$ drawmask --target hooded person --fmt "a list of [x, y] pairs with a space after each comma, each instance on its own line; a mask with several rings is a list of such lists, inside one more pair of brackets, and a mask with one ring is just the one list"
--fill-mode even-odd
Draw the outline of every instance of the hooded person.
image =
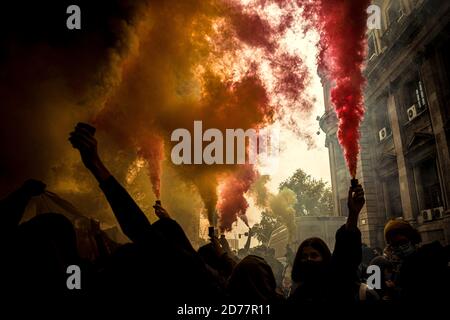
[[388, 250], [391, 254], [390, 258], [395, 259], [398, 264], [398, 277], [396, 283], [400, 289], [400, 299], [405, 302], [417, 302], [426, 300], [435, 302], [447, 300], [449, 296], [448, 287], [450, 283], [449, 270], [448, 264], [449, 260], [448, 249], [445, 248], [437, 241], [427, 244], [421, 245], [421, 238], [419, 232], [411, 226], [408, 222], [401, 220], [390, 220], [385, 226], [384, 233]]
[[372, 298], [372, 294], [368, 292], [367, 287], [358, 281], [358, 268], [362, 259], [362, 249], [361, 233], [357, 226], [360, 212], [365, 203], [364, 191], [361, 185], [357, 184], [350, 187], [348, 195], [348, 203], [349, 213], [346, 223], [337, 230], [335, 246], [332, 254], [323, 240], [316, 238], [311, 238], [302, 242], [297, 252], [292, 271], [292, 281], [298, 285], [289, 297], [290, 305], [295, 308], [303, 304], [330, 302], [352, 303], [366, 299], [367, 297]]
[[15, 287], [21, 289], [29, 294], [30, 292], [54, 294], [76, 294], [80, 290], [68, 290], [66, 281], [68, 277], [67, 268], [72, 265], [78, 266], [83, 274], [81, 278], [80, 288], [83, 288], [83, 293], [86, 293], [89, 286], [86, 281], [89, 277], [90, 271], [87, 263], [80, 258], [77, 247], [77, 243], [75, 230], [71, 222], [65, 216], [55, 213], [47, 213], [38, 215], [26, 222], [20, 225], [18, 230], [17, 263], [17, 275]]
[[271, 268], [263, 258], [253, 255], [249, 255], [239, 262], [233, 271], [228, 281], [227, 290], [232, 302], [240, 303], [263, 304], [276, 304], [282, 302], [282, 297], [276, 290], [276, 283], [274, 275]]
[[384, 230], [384, 235], [386, 242], [390, 248], [390, 252], [400, 259], [400, 260], [405, 258], [415, 252], [417, 247], [421, 241], [420, 235], [408, 222], [401, 220], [391, 220], [386, 223]]
[[[184, 234], [175, 221], [169, 221], [170, 226], [163, 223], [156, 227], [152, 224], [134, 200], [109, 171], [101, 159], [98, 152], [98, 143], [91, 130], [86, 129], [89, 125], [79, 123], [70, 134], [69, 140], [73, 147], [79, 151], [82, 162], [96, 179], [118, 222], [120, 227], [126, 236], [131, 240], [132, 244], [117, 252], [109, 265], [105, 267], [104, 275], [98, 290], [109, 297], [115, 297], [127, 292], [127, 297], [140, 298], [142, 291], [146, 291], [146, 299], [153, 302], [153, 312], [162, 311], [167, 305], [174, 306], [180, 303], [215, 302], [218, 297], [217, 289], [208, 277], [205, 265], [192, 249]], [[114, 283], [114, 279], [117, 274], [123, 280], [120, 287]], [[154, 210], [159, 215], [165, 214], [160, 206]]]
[[275, 256], [275, 249], [273, 248], [267, 248], [265, 258], [267, 262], [271, 267], [274, 273], [278, 288], [282, 289], [282, 285], [285, 267], [283, 265]]
[[291, 291], [292, 293], [290, 300], [294, 301], [309, 302], [327, 301], [329, 297], [328, 287], [330, 274], [329, 271], [331, 260], [331, 253], [327, 245], [322, 239], [316, 237], [305, 239], [302, 243], [301, 243], [297, 251], [293, 264], [291, 277], [293, 283]]
[[30, 200], [34, 197], [44, 193], [46, 186], [43, 182], [33, 179], [29, 179], [18, 189], [0, 201], [0, 220], [2, 252], [3, 262], [1, 268], [2, 274], [7, 275], [4, 280], [3, 287], [7, 289], [11, 297], [17, 294], [23, 297], [24, 295], [37, 296], [77, 294], [77, 290], [68, 290], [66, 281], [68, 276], [67, 268], [72, 265], [79, 266], [84, 275], [81, 279], [81, 285], [84, 294], [89, 291], [90, 285], [91, 268], [87, 262], [81, 259], [78, 251], [76, 234], [72, 222], [63, 215], [56, 213], [42, 213], [20, 224]]

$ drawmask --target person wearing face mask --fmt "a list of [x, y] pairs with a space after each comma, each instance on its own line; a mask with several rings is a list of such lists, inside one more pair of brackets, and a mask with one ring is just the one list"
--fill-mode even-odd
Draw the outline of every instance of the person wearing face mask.
[[363, 187], [359, 184], [349, 189], [348, 202], [349, 213], [346, 224], [337, 230], [335, 246], [332, 254], [324, 241], [318, 238], [309, 238], [302, 242], [298, 249], [294, 262], [291, 276], [294, 284], [289, 298], [290, 306], [296, 308], [300, 305], [309, 304], [338, 303], [353, 303], [364, 300], [377, 300], [379, 296], [373, 291], [369, 290], [358, 281], [357, 271], [362, 259], [362, 250], [361, 233], [357, 226], [359, 214], [365, 202]]
[[294, 260], [291, 277], [293, 284], [291, 290], [292, 294], [290, 300], [294, 302], [298, 301], [307, 303], [314, 302], [324, 302], [329, 300], [330, 294], [328, 286], [330, 279], [329, 267], [331, 259], [331, 253], [325, 242], [319, 238], [313, 237], [303, 241], [299, 247]]
[[427, 244], [421, 245], [421, 237], [417, 230], [412, 227], [408, 222], [401, 220], [390, 220], [385, 226], [384, 233], [390, 258], [398, 265], [398, 274], [396, 284], [400, 289], [400, 301], [410, 303], [427, 301], [432, 302], [443, 301], [449, 298], [448, 290], [449, 282], [449, 261], [448, 248], [445, 248], [437, 241]]

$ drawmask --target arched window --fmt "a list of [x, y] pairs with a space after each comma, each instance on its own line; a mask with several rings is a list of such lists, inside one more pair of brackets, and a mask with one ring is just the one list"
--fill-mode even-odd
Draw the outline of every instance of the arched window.
[[387, 7], [386, 12], [387, 26], [389, 26], [397, 21], [401, 14], [402, 7], [400, 1], [398, 0], [391, 0], [388, 6]]

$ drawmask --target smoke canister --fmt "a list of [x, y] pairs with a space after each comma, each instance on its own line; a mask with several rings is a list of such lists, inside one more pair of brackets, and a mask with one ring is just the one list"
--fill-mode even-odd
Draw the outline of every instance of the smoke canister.
[[208, 235], [211, 239], [212, 238], [215, 236], [215, 230], [214, 226], [209, 226], [208, 229]]
[[359, 184], [358, 179], [354, 178], [352, 179], [351, 180], [351, 186], [352, 188], [356, 188], [358, 185]]

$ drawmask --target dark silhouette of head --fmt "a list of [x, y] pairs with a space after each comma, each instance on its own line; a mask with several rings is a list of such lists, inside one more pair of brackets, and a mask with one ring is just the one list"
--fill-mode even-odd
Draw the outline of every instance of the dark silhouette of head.
[[66, 272], [68, 265], [77, 264], [80, 262], [78, 253], [75, 230], [71, 222], [67, 218], [60, 214], [53, 213], [39, 214], [26, 222], [20, 225], [18, 232], [19, 237], [18, 254], [19, 258], [18, 267], [19, 276], [27, 287], [31, 287], [45, 289], [51, 291], [58, 291], [66, 289]]
[[278, 296], [276, 292], [276, 281], [272, 269], [263, 258], [253, 255], [249, 255], [242, 260], [234, 269], [229, 279], [227, 289], [233, 301], [260, 303], [269, 303], [277, 300]]
[[300, 244], [295, 257], [292, 272], [292, 280], [295, 282], [301, 282], [307, 280], [313, 281], [323, 275], [331, 260], [331, 253], [325, 242], [321, 238], [313, 237], [305, 240]]
[[198, 249], [198, 253], [202, 260], [211, 267], [217, 270], [221, 270], [221, 263], [220, 259], [217, 255], [216, 249], [215, 249], [213, 244], [211, 243], [207, 243], [209, 244], [204, 245]]

